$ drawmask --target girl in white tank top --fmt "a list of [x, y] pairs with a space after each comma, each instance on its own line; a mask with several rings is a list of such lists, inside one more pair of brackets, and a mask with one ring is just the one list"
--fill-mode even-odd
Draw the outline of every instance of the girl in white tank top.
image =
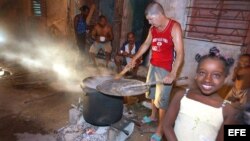
[[232, 59], [226, 59], [219, 54], [219, 50], [216, 48], [211, 48], [209, 54], [203, 56], [197, 55], [196, 59], [198, 62], [198, 66], [196, 72], [195, 80], [198, 89], [182, 91], [177, 92], [171, 101], [164, 120], [163, 130], [166, 137], [168, 141], [213, 141], [218, 140], [223, 141], [224, 133], [224, 125], [237, 123], [236, 115], [239, 111], [232, 106], [217, 93], [219, 89], [223, 86], [225, 80], [228, 75], [230, 66], [232, 66], [233, 62]]

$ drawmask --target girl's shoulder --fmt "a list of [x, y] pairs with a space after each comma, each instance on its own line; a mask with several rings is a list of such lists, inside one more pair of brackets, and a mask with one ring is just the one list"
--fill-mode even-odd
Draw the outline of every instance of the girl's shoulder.
[[195, 89], [187, 88], [184, 89], [181, 89], [176, 92], [176, 94], [182, 97], [182, 96], [193, 97], [194, 97], [198, 94], [199, 95], [198, 93], [200, 92]]
[[177, 90], [174, 92], [173, 92], [171, 96], [170, 107], [172, 107], [171, 110], [172, 108], [176, 109], [176, 107], [180, 106], [181, 99], [182, 99], [185, 94], [186, 91], [183, 89], [179, 89]]
[[178, 89], [174, 94], [173, 96], [175, 100], [179, 100], [185, 95], [188, 93], [189, 89]]
[[197, 98], [197, 95], [200, 95], [198, 90], [194, 89], [187, 89], [184, 91], [184, 95], [188, 97], [188, 98], [195, 99], [196, 96]]

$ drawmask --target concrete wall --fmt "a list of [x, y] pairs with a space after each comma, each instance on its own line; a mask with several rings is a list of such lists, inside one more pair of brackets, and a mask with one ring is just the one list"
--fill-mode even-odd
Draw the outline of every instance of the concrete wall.
[[189, 6], [189, 0], [154, 0], [158, 2], [163, 6], [165, 13], [168, 17], [173, 19], [177, 21], [181, 24], [182, 29], [186, 28], [185, 27], [187, 16], [187, 10], [186, 8], [188, 4]]

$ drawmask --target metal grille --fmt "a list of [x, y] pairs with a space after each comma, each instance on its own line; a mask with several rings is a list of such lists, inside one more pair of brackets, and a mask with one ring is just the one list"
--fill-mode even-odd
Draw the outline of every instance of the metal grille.
[[228, 44], [233, 44], [243, 46], [245, 42], [250, 26], [250, 0], [190, 0], [190, 5], [191, 6], [187, 7], [188, 11], [188, 19], [186, 24], [185, 33], [185, 37], [198, 40], [203, 40], [211, 42], [216, 42]]

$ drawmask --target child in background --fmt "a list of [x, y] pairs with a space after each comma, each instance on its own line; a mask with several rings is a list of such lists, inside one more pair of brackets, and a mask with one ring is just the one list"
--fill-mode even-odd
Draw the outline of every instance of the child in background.
[[163, 130], [166, 137], [168, 141], [210, 141], [223, 141], [224, 133], [224, 125], [238, 123], [236, 116], [238, 111], [234, 108], [217, 93], [218, 91], [223, 85], [226, 78], [229, 73], [229, 68], [234, 63], [233, 59], [226, 59], [219, 54], [219, 50], [215, 47], [210, 49], [210, 53], [204, 56], [196, 55], [196, 59], [198, 62], [198, 66], [196, 72], [195, 81], [199, 89], [195, 89], [177, 92], [171, 101], [171, 102], [164, 120]]
[[250, 54], [243, 54], [239, 56], [239, 58], [238, 65], [235, 67], [232, 79], [234, 82], [234, 86], [225, 98], [226, 99], [230, 101], [236, 106], [243, 106], [248, 101], [250, 102], [250, 64]]

